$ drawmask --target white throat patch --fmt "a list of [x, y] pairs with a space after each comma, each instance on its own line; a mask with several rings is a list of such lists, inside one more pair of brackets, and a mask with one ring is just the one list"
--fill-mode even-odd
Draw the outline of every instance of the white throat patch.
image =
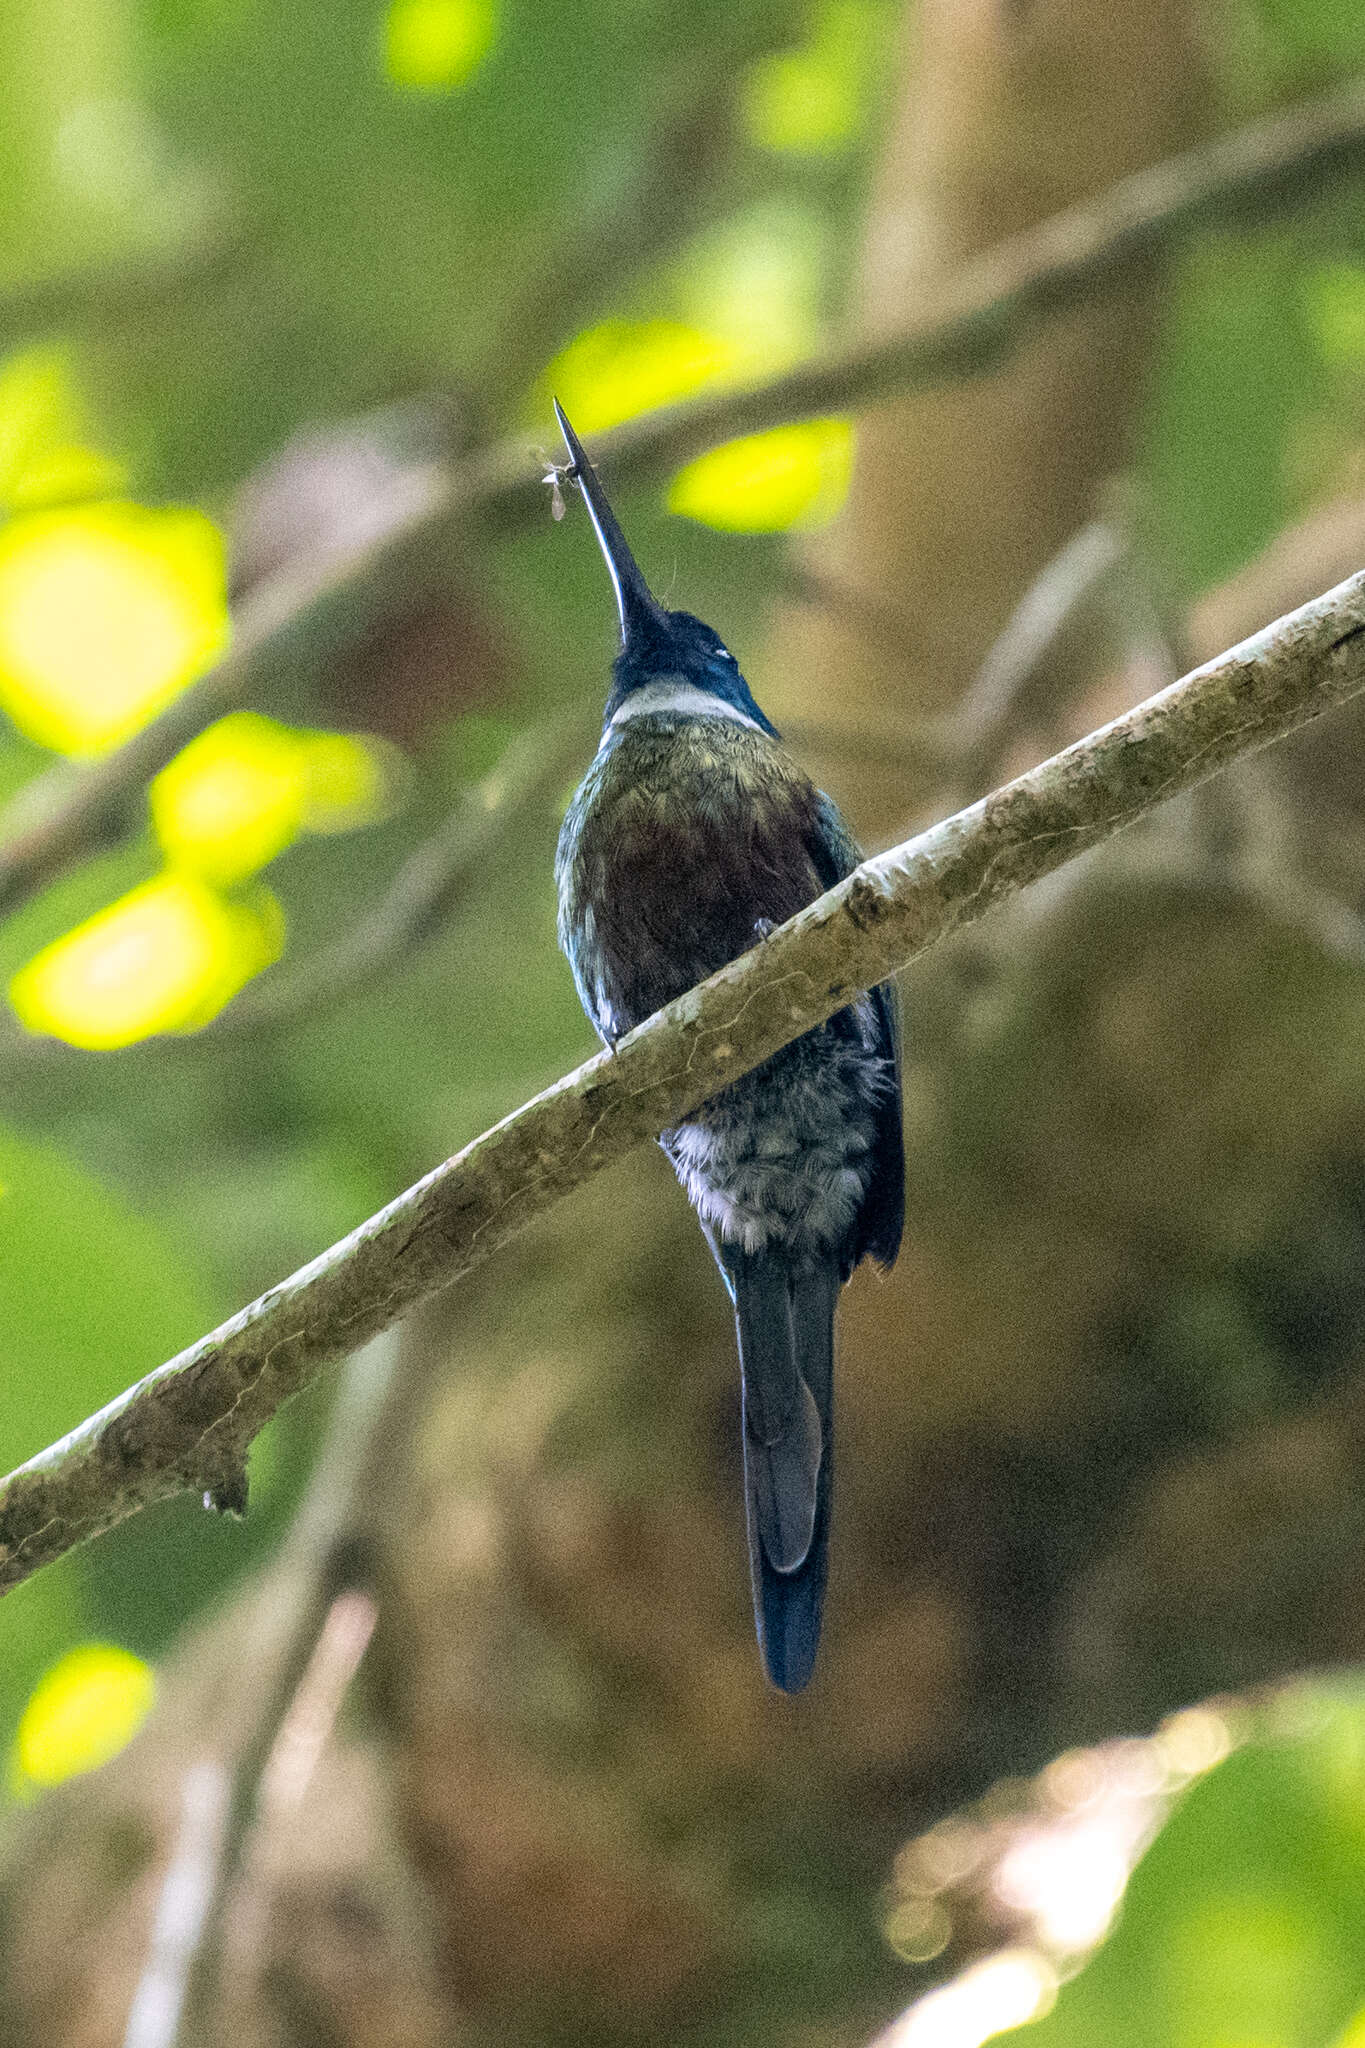
[[633, 718], [662, 713], [680, 713], [686, 716], [702, 716], [730, 720], [755, 730], [761, 730], [753, 719], [737, 707], [685, 680], [681, 675], [662, 675], [631, 693], [613, 716], [610, 722], [613, 729]]

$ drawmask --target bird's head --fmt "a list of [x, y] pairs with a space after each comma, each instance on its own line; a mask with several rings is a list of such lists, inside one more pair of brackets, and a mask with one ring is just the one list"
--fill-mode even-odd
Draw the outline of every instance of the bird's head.
[[608, 726], [638, 707], [678, 708], [702, 715], [710, 698], [719, 714], [737, 718], [775, 736], [775, 730], [755, 702], [737, 662], [715, 630], [690, 613], [666, 609], [654, 597], [627, 544], [598, 477], [568, 419], [556, 399], [555, 412], [571, 459], [570, 475], [580, 484], [616, 593], [622, 645], [613, 665], [613, 682], [604, 714]]

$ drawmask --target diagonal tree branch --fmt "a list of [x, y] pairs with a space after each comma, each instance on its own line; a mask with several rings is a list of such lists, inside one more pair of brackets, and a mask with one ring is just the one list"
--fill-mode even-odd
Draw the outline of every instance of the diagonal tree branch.
[[[1022, 343], [1040, 322], [1072, 306], [1192, 231], [1218, 224], [1243, 227], [1365, 165], [1365, 81], [1358, 81], [1295, 109], [1140, 172], [983, 254], [946, 282], [940, 295], [908, 329], [806, 362], [757, 387], [719, 392], [638, 418], [596, 439], [595, 453], [619, 484], [657, 476], [726, 439], [836, 410], [864, 407], [894, 394], [984, 372]], [[497, 532], [525, 526], [542, 511], [543, 493], [523, 435], [514, 435], [451, 466], [432, 464], [399, 477], [364, 534], [293, 563], [254, 591], [235, 622], [234, 645], [223, 662], [125, 745], [91, 767], [53, 769], [30, 784], [0, 817], [0, 913], [17, 907], [76, 858], [124, 829], [145, 785], [189, 739], [231, 706], [260, 694], [280, 668], [318, 659], [364, 631], [400, 591], [409, 595], [431, 578], [462, 524], [476, 517]]]
[[147, 321], [174, 301], [208, 289], [243, 266], [264, 242], [263, 230], [248, 231], [243, 223], [225, 216], [205, 221], [193, 235], [172, 248], [9, 283], [0, 289], [0, 347], [10, 349], [33, 337], [45, 337], [58, 328], [81, 326], [105, 331], [122, 321]]
[[495, 1126], [326, 1252], [0, 1482], [0, 1591], [145, 1505], [185, 1489], [221, 1488], [242, 1472], [251, 1441], [272, 1413], [330, 1361], [368, 1340], [420, 1299], [459, 1279], [559, 1199], [854, 997], [1011, 895], [1227, 765], [1365, 690], [1365, 570], [989, 796], [863, 866], [753, 949]]

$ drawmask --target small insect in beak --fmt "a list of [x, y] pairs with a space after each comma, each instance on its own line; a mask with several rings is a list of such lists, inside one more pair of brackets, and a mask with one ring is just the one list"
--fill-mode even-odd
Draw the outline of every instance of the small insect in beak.
[[557, 523], [564, 518], [566, 509], [562, 486], [565, 478], [573, 479], [576, 473], [573, 464], [556, 463], [546, 455], [542, 448], [535, 451], [538, 458], [546, 466], [540, 482], [551, 491], [551, 516]]

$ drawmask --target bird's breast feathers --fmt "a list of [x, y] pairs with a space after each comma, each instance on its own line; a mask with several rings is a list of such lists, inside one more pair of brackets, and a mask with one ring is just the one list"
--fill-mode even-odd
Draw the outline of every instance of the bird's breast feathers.
[[779, 924], [817, 896], [822, 887], [809, 848], [818, 826], [818, 793], [770, 735], [725, 713], [699, 716], [671, 707], [618, 721], [609, 732], [565, 819], [557, 862], [561, 934], [589, 1009], [608, 1041], [754, 944], [765, 922]]

